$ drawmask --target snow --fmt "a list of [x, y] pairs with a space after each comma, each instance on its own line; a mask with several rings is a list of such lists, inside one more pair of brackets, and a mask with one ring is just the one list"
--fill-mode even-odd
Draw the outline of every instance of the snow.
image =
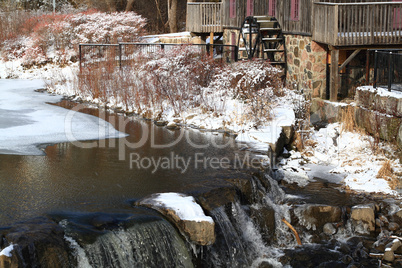
[[0, 80], [0, 93], [1, 97], [0, 102], [0, 153], [24, 155], [44, 155], [43, 151], [38, 146], [44, 144], [51, 144], [65, 142], [74, 142], [86, 140], [94, 140], [110, 138], [124, 137], [124, 134], [114, 129], [112, 125], [103, 120], [93, 116], [65, 109], [48, 103], [55, 103], [61, 100], [61, 96], [53, 96], [47, 93], [34, 92], [35, 89], [42, 89], [46, 86], [42, 80]]
[[192, 37], [191, 32], [180, 32], [178, 33], [171, 33], [165, 34], [149, 35], [143, 36], [142, 40], [140, 41], [143, 43], [156, 43], [160, 42], [160, 39], [163, 38], [190, 38]]
[[236, 141], [240, 142], [244, 142], [251, 146], [253, 149], [267, 152], [269, 144], [275, 144], [278, 140], [282, 132], [282, 128], [288, 126], [292, 126], [295, 122], [295, 115], [293, 109], [290, 107], [278, 106], [273, 110], [274, 117], [272, 120], [268, 121], [265, 125], [260, 127], [257, 129], [250, 128], [252, 129], [245, 130], [236, 137]]
[[399, 99], [402, 99], [402, 92], [393, 90], [394, 91], [388, 91], [388, 89], [383, 88], [379, 87], [375, 88], [372, 86], [360, 86], [362, 87], [358, 87], [357, 90], [361, 90], [365, 91], [374, 92], [381, 96], [387, 97], [391, 97]]
[[205, 215], [200, 205], [196, 203], [194, 197], [178, 193], [161, 193], [154, 199], [156, 202], [169, 209], [173, 210], [180, 219], [188, 221], [192, 221], [199, 222], [204, 221], [208, 222], [213, 223], [213, 219], [210, 217]]
[[2, 250], [0, 253], [0, 256], [12, 257], [11, 251], [13, 251], [14, 247], [14, 245], [12, 244]]
[[[312, 170], [306, 172], [310, 177], [319, 177], [337, 183], [342, 183], [349, 189], [360, 192], [379, 193], [383, 193], [398, 196], [398, 191], [391, 188], [387, 180], [383, 178], [377, 178], [378, 173], [385, 161], [390, 159], [380, 153], [374, 152], [372, 148], [374, 142], [373, 137], [355, 132], [348, 132], [342, 131], [341, 124], [337, 123], [333, 123], [317, 131], [312, 130], [309, 139], [314, 142], [312, 146], [307, 146], [301, 155], [293, 151], [291, 152], [292, 156], [288, 159], [284, 159], [281, 164], [282, 169], [289, 172], [292, 168], [296, 170], [294, 177], [300, 174], [301, 162], [308, 162], [306, 166]], [[394, 174], [401, 174], [402, 168], [398, 158], [390, 161], [394, 170]], [[380, 143], [380, 149], [387, 152], [392, 153], [394, 149], [384, 144]], [[303, 179], [300, 175], [296, 183], [303, 185]]]

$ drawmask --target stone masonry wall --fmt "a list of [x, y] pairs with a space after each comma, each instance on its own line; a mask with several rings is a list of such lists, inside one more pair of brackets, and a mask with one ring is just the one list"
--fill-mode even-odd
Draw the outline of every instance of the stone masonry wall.
[[327, 52], [324, 46], [312, 41], [312, 38], [308, 36], [294, 35], [285, 35], [286, 42], [287, 62], [287, 82], [289, 86], [295, 85], [299, 88], [304, 88], [310, 90], [312, 97], [318, 97], [325, 98], [326, 82], [326, 72]]

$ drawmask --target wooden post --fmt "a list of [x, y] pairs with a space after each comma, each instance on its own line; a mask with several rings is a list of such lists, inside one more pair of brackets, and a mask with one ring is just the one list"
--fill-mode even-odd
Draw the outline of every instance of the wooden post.
[[377, 86], [377, 76], [378, 60], [378, 52], [379, 51], [375, 50], [374, 63], [374, 79], [373, 86], [376, 90]]
[[82, 71], [82, 46], [83, 45], [79, 44], [79, 68], [81, 74]]
[[211, 58], [213, 58], [213, 54], [214, 52], [213, 48], [214, 40], [214, 33], [212, 32], [210, 32], [210, 46], [211, 44], [210, 50], [210, 54]]
[[393, 57], [392, 52], [393, 51], [389, 52], [388, 63], [388, 91], [391, 91], [393, 76]]
[[337, 100], [338, 93], [339, 89], [339, 66], [338, 68], [339, 60], [339, 50], [335, 49], [334, 47], [330, 46], [331, 59], [330, 74], [330, 101], [336, 102]]
[[370, 73], [370, 52], [367, 48], [366, 53], [366, 85], [370, 84], [369, 83]]

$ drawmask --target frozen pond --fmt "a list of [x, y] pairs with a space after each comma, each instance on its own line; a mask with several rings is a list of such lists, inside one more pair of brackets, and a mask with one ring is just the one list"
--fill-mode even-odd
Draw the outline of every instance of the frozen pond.
[[[46, 103], [60, 101], [61, 97], [33, 91], [43, 87], [42, 81], [0, 80], [0, 227], [12, 222], [54, 212], [111, 212], [130, 207], [129, 201], [157, 192], [184, 191], [194, 188], [202, 188], [203, 182], [227, 177], [241, 176], [238, 168], [232, 168], [230, 164], [222, 166], [210, 163], [210, 159], [227, 159], [240, 158], [244, 153], [236, 149], [233, 138], [220, 135], [205, 134], [195, 130], [171, 130], [156, 126], [150, 121], [131, 119], [114, 114], [106, 114], [102, 116], [106, 121], [99, 119], [99, 109], [80, 108], [83, 113], [71, 112], [78, 105], [64, 101], [68, 109]], [[114, 126], [122, 132], [116, 131]]]
[[52, 96], [46, 93], [40, 93], [33, 91], [45, 87], [41, 80], [0, 80], [0, 153], [16, 154], [23, 155], [40, 155], [44, 152], [37, 146], [41, 144], [57, 143], [78, 140], [89, 140], [111, 138], [124, 137], [125, 135], [117, 131], [108, 123], [93, 116], [80, 113], [76, 113], [47, 103], [55, 103], [61, 100], [61, 96]]

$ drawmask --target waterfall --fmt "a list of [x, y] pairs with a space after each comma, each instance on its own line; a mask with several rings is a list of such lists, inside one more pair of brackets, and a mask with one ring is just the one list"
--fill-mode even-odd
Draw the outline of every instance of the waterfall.
[[276, 181], [266, 175], [262, 179], [255, 177], [250, 181], [251, 189], [246, 197], [242, 192], [235, 200], [207, 212], [215, 220], [216, 242], [209, 246], [197, 246], [189, 242], [180, 234], [172, 224], [161, 218], [144, 221], [136, 221], [126, 228], [120, 227], [106, 231], [89, 242], [84, 243], [77, 235], [73, 238], [67, 234], [66, 238], [74, 252], [79, 267], [259, 267], [263, 264], [273, 267], [283, 267], [277, 259], [284, 254], [278, 247], [284, 245], [291, 246], [295, 245], [293, 234], [282, 222], [283, 218], [290, 219], [289, 206], [281, 203], [287, 197]]
[[158, 220], [136, 223], [128, 228], [119, 228], [114, 230], [110, 230], [96, 238], [95, 242], [87, 244], [83, 244], [79, 245], [75, 240], [70, 237], [66, 238], [74, 251], [79, 267], [187, 267], [193, 267], [191, 253], [185, 242], [173, 226], [164, 219]]

